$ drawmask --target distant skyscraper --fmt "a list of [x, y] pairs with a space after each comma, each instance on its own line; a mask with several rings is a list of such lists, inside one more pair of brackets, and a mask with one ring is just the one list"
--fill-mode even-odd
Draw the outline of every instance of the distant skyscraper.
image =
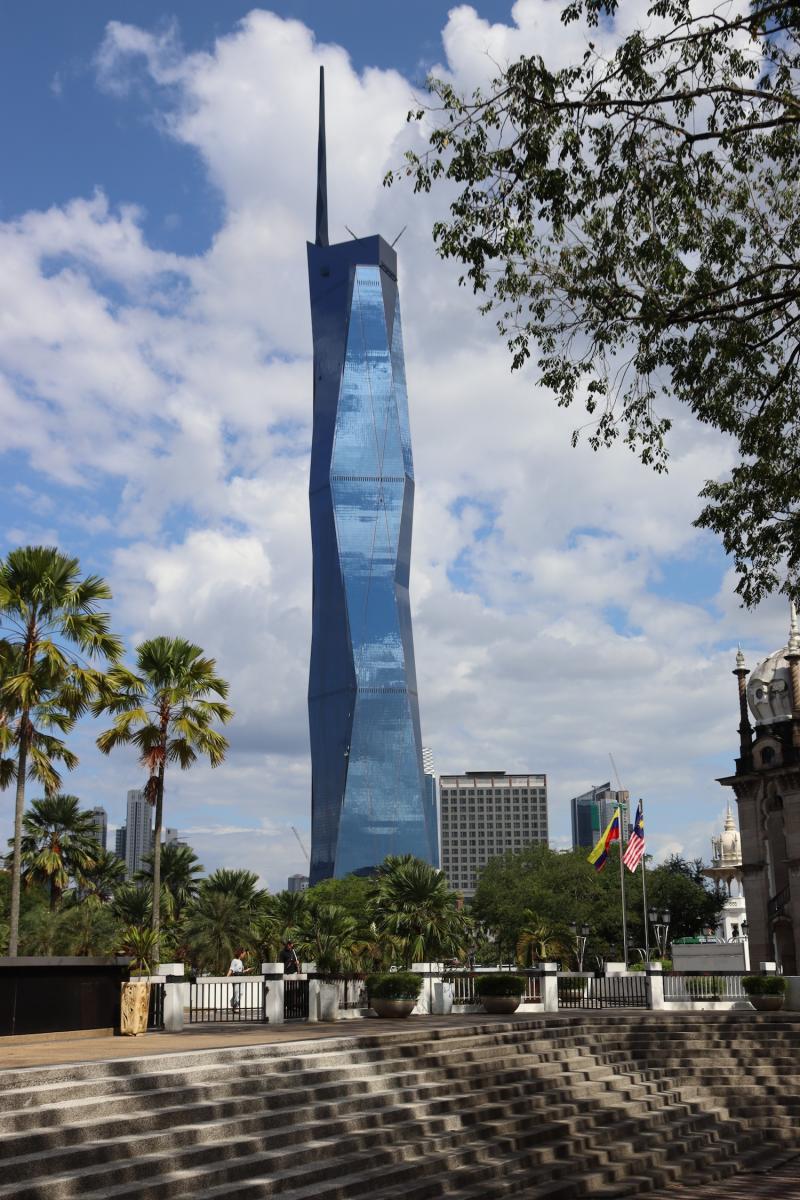
[[188, 844], [185, 840], [180, 838], [178, 829], [170, 827], [164, 828], [163, 845], [188, 846]]
[[469, 896], [474, 893], [481, 868], [491, 859], [510, 851], [517, 851], [532, 843], [548, 843], [547, 783], [545, 775], [507, 775], [502, 771], [470, 771], [461, 776], [440, 776], [442, 868], [451, 886]]
[[621, 810], [622, 828], [626, 842], [629, 822], [629, 793], [625, 791], [616, 791], [611, 789], [610, 782], [606, 782], [570, 800], [572, 823], [572, 847], [591, 849], [595, 845], [614, 814], [615, 809], [618, 805]]
[[310, 505], [313, 563], [312, 640], [309, 685], [309, 719], [312, 768], [312, 821], [311, 882], [374, 869], [389, 854], [410, 853], [428, 862], [435, 862], [436, 835], [426, 798], [408, 587], [414, 486], [395, 252], [379, 235], [328, 245], [323, 79], [321, 73], [316, 242], [308, 247], [314, 363], [313, 428], [310, 483]]
[[126, 860], [126, 838], [127, 830], [124, 824], [115, 831], [115, 853], [117, 857], [124, 861]]
[[96, 838], [103, 850], [107, 850], [107, 814], [105, 809], [101, 806], [96, 806], [91, 810], [94, 821], [94, 829]]
[[296, 893], [305, 891], [309, 885], [309, 877], [300, 873], [296, 873], [288, 877], [287, 886], [287, 890], [291, 893]]
[[144, 856], [152, 852], [153, 846], [152, 806], [146, 801], [144, 791], [132, 789], [127, 792], [127, 812], [125, 860], [129, 879], [142, 869]]
[[440, 863], [439, 846], [439, 822], [437, 788], [437, 780], [434, 768], [432, 750], [427, 747], [422, 747], [422, 756], [425, 788], [426, 816], [427, 827], [436, 831], [436, 838], [432, 865], [439, 867]]

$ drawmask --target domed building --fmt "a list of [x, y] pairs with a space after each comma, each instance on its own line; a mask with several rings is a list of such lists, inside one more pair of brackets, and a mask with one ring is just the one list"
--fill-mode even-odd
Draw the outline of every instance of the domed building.
[[800, 959], [800, 640], [796, 612], [792, 604], [788, 644], [748, 671], [740, 649], [733, 674], [737, 675], [740, 713], [740, 751], [734, 775], [718, 780], [721, 784], [732, 787], [737, 800], [741, 838], [741, 872], [747, 911], [750, 959], [754, 969], [761, 961], [776, 961], [785, 974], [795, 976]]

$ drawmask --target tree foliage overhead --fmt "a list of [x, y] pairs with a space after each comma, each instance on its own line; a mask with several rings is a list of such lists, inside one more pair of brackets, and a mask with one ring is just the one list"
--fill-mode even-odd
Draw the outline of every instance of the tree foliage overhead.
[[[583, 22], [588, 45], [581, 61], [559, 68], [533, 54], [504, 67], [487, 92], [462, 98], [446, 81], [428, 81], [439, 103], [426, 154], [409, 154], [406, 170], [421, 191], [444, 179], [459, 188], [448, 217], [433, 227], [438, 252], [463, 264], [462, 280], [484, 296], [518, 368], [535, 355], [543, 382], [563, 407], [580, 400], [587, 408], [590, 445], [597, 449], [621, 438], [656, 471], [666, 469], [672, 399], [688, 407], [698, 420], [731, 436], [739, 452], [730, 478], [706, 482], [698, 525], [717, 532], [737, 565], [739, 594], [748, 606], [779, 587], [797, 597], [800, 560], [800, 415], [798, 377], [800, 358], [800, 208], [797, 184], [800, 149], [800, 7], [761, 0], [699, 7], [686, 0], [657, 0], [644, 22], [608, 56], [602, 25], [614, 17], [618, 0], [575, 0], [562, 11], [563, 23]], [[422, 107], [410, 116], [427, 121], [431, 114]]]

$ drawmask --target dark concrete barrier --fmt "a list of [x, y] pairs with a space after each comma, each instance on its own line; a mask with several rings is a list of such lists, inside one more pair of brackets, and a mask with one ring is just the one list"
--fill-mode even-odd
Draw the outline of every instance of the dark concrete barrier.
[[121, 984], [130, 978], [130, 959], [109, 957], [21, 957], [17, 958], [0, 958], [0, 1036], [42, 1034], [71, 1031], [119, 1029]]

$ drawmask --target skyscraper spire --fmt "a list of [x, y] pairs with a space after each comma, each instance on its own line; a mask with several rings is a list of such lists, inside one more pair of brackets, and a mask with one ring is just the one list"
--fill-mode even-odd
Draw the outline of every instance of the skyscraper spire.
[[324, 87], [324, 67], [320, 66], [319, 113], [318, 153], [317, 176], [316, 223], [316, 246], [329, 246], [326, 164], [325, 102]]

